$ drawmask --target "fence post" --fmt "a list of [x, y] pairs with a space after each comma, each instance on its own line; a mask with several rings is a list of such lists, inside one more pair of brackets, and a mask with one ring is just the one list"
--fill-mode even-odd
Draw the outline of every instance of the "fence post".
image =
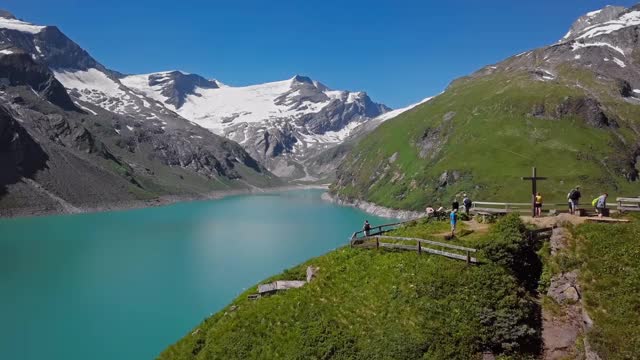
[[376, 249], [379, 249], [379, 237], [376, 237]]
[[467, 264], [470, 264], [470, 252], [468, 251], [466, 251], [466, 260]]
[[421, 243], [422, 242], [418, 241], [418, 253], [420, 256], [422, 251], [421, 248]]

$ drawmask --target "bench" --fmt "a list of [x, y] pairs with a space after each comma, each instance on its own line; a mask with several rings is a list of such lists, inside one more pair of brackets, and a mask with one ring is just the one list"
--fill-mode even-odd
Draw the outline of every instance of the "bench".
[[636, 198], [617, 197], [616, 199], [618, 211], [622, 213], [624, 212], [631, 211], [640, 211], [640, 197]]

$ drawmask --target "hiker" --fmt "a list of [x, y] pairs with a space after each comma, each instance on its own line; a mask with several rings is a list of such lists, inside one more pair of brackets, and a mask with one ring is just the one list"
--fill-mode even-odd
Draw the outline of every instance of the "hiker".
[[457, 215], [457, 209], [453, 209], [450, 214], [451, 232], [451, 237], [453, 238], [455, 235], [455, 231], [457, 223], [458, 216]]
[[366, 237], [368, 237], [369, 236], [371, 227], [370, 222], [369, 224], [368, 220], [365, 220], [365, 222], [363, 228]]
[[541, 215], [542, 206], [543, 202], [543, 198], [541, 194], [541, 193], [538, 192], [535, 196], [534, 203], [535, 215], [536, 217], [540, 217]]
[[608, 193], [603, 194], [592, 201], [592, 204], [595, 208], [596, 212], [597, 212], [599, 217], [603, 217], [604, 209], [606, 209], [606, 202], [608, 197]]
[[567, 196], [569, 205], [570, 212], [573, 216], [578, 208], [579, 202], [580, 197], [581, 199], [580, 187], [581, 186], [577, 186], [569, 192]]
[[459, 209], [459, 203], [457, 197], [453, 200], [452, 205], [452, 210], [458, 211]]
[[463, 196], [463, 205], [465, 210], [465, 214], [469, 216], [469, 212], [472, 205], [472, 202], [466, 193]]

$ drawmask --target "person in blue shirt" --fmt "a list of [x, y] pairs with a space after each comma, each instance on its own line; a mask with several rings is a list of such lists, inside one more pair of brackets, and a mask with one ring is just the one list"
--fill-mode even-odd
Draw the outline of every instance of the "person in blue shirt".
[[451, 232], [451, 237], [453, 238], [455, 235], [455, 231], [457, 223], [458, 218], [457, 213], [458, 210], [457, 209], [453, 209], [450, 214]]

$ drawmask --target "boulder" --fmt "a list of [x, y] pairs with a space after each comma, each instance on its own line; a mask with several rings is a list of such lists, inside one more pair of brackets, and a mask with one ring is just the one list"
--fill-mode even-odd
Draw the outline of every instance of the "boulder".
[[577, 280], [577, 272], [575, 271], [570, 272], [557, 275], [552, 278], [550, 286], [548, 290], [547, 295], [555, 300], [558, 304], [569, 303], [576, 303], [581, 297]]

